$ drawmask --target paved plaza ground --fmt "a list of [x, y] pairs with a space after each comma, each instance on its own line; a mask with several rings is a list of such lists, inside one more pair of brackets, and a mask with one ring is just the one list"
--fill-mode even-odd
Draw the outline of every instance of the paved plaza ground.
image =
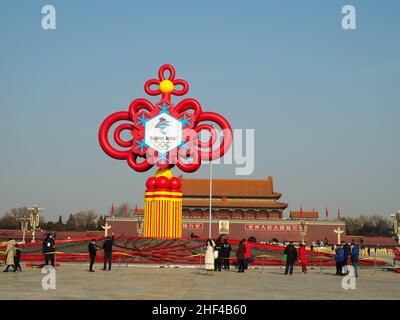
[[191, 300], [200, 299], [347, 299], [400, 299], [400, 274], [382, 270], [366, 269], [360, 270], [360, 276], [357, 280], [355, 290], [344, 290], [341, 286], [341, 276], [334, 276], [335, 270], [331, 268], [326, 268], [320, 273], [319, 269], [310, 270], [307, 275], [301, 274], [298, 268], [292, 276], [285, 276], [279, 268], [259, 269], [252, 269], [245, 273], [236, 273], [235, 270], [216, 272], [211, 276], [204, 276], [204, 270], [193, 268], [165, 268], [138, 266], [130, 267], [120, 267], [116, 266], [110, 271], [100, 271], [100, 265], [96, 265], [95, 273], [88, 273], [84, 264], [63, 264], [56, 272], [56, 290], [43, 290], [41, 284], [43, 275], [40, 269], [30, 269], [26, 268], [20, 273], [0, 273], [0, 299], [179, 299], [187, 299]]

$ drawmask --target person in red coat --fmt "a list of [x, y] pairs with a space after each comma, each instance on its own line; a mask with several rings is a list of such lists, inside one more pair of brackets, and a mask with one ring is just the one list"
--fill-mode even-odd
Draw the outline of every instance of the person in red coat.
[[244, 239], [243, 238], [243, 243], [245, 246], [246, 250], [244, 256], [244, 261], [245, 261], [244, 265], [245, 271], [248, 267], [250, 262], [251, 254], [251, 248], [249, 242]]
[[299, 259], [302, 267], [302, 271], [303, 273], [307, 273], [307, 255], [305, 245], [302, 243], [299, 248]]

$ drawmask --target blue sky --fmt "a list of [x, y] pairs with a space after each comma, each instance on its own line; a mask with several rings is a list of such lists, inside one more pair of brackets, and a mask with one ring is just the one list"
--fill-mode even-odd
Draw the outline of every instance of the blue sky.
[[[251, 178], [274, 177], [276, 191], [283, 193], [282, 201], [289, 203], [291, 209], [318, 209], [322, 214], [327, 206], [333, 216], [339, 206], [343, 215], [387, 214], [400, 207], [399, 89], [400, 61], [400, 3], [396, 1], [192, 1], [9, 1], [0, 2], [0, 148], [0, 214], [13, 207], [28, 206], [36, 203], [45, 208], [44, 214], [49, 219], [83, 210], [94, 210], [104, 214], [113, 202], [142, 206], [144, 181], [153, 171], [142, 174], [132, 172], [124, 161], [117, 161], [106, 156], [100, 148], [97, 139], [98, 129], [103, 119], [113, 111], [126, 110], [131, 100], [146, 96], [142, 88], [145, 81], [155, 77], [160, 64], [171, 63], [176, 67], [177, 77], [186, 79], [191, 86], [187, 96], [198, 99], [205, 110], [223, 114], [234, 128], [255, 128], [256, 164]], [[55, 5], [57, 15], [57, 30], [45, 31], [41, 28], [41, 7], [47, 4]], [[357, 11], [357, 30], [342, 30], [341, 25], [341, 7], [346, 4], [353, 4]], [[217, 178], [234, 178], [235, 166], [219, 165], [213, 169]], [[204, 165], [193, 177], [208, 177], [208, 168]]]

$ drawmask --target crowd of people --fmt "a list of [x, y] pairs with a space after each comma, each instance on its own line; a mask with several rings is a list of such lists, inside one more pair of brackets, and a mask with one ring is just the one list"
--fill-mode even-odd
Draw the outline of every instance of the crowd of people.
[[342, 241], [342, 243], [338, 245], [335, 251], [336, 271], [336, 275], [345, 275], [349, 274], [348, 263], [350, 257], [351, 264], [354, 269], [354, 273], [355, 277], [358, 277], [358, 271], [359, 249], [360, 251], [359, 245], [357, 241], [353, 241], [349, 244]]
[[[221, 235], [217, 240], [208, 239], [206, 242], [205, 255], [205, 269], [207, 275], [212, 275], [214, 271], [230, 270], [231, 261], [236, 259], [231, 257], [231, 251], [233, 250], [228, 238], [223, 238]], [[335, 247], [336, 275], [347, 275], [349, 272], [348, 265], [350, 261], [354, 269], [354, 275], [358, 278], [358, 263], [360, 252], [360, 246], [356, 240], [349, 243], [343, 242]], [[282, 253], [282, 260], [284, 267], [284, 273], [287, 275], [292, 275], [294, 266], [297, 261], [300, 264], [302, 273], [307, 274], [307, 250], [305, 244], [301, 244], [297, 250], [292, 242], [285, 244], [285, 248]], [[7, 247], [5, 253], [5, 268], [4, 272], [8, 272], [11, 267], [14, 272], [22, 271], [20, 263], [22, 250], [14, 240], [8, 240]], [[246, 271], [253, 260], [251, 253], [251, 245], [248, 240], [242, 239], [239, 243], [236, 250], [237, 272], [242, 273]], [[53, 234], [48, 234], [42, 244], [42, 251], [44, 258], [44, 265], [48, 265], [55, 266], [56, 248], [56, 242]], [[102, 248], [104, 252], [104, 261], [103, 270], [111, 270], [112, 262], [112, 251], [114, 240], [114, 233], [103, 241]], [[88, 251], [90, 260], [89, 265], [89, 272], [94, 272], [93, 268], [96, 258], [97, 252], [100, 248], [96, 244], [96, 239], [92, 239], [88, 245]]]
[[[212, 275], [212, 271], [222, 271], [222, 264], [224, 269], [229, 270], [230, 262], [230, 252], [233, 250], [226, 237], [223, 241], [220, 236], [215, 242], [211, 239], [206, 240], [205, 261], [205, 265], [206, 275]], [[336, 275], [347, 275], [349, 271], [348, 267], [349, 259], [354, 269], [354, 275], [358, 278], [358, 264], [360, 247], [357, 241], [352, 240], [351, 244], [343, 242], [335, 247]], [[297, 250], [292, 241], [285, 244], [282, 256], [283, 268], [285, 275], [292, 275], [295, 263], [298, 262], [301, 266], [301, 272], [306, 274], [308, 261], [307, 256], [307, 250], [305, 244], [302, 242]], [[237, 272], [244, 272], [253, 260], [251, 253], [251, 244], [243, 238], [238, 245], [236, 252]]]
[[[205, 265], [206, 275], [212, 275], [212, 271], [216, 271], [219, 272], [223, 269], [228, 270], [230, 269], [230, 256], [232, 249], [227, 237], [223, 241], [221, 236], [214, 242], [211, 238], [206, 241], [205, 261]], [[249, 243], [244, 238], [240, 242], [236, 251], [236, 256], [238, 264], [238, 272], [242, 273], [247, 269], [252, 260], [251, 253], [251, 248]]]
[[[13, 239], [9, 239], [7, 243], [7, 247], [4, 253], [5, 260], [5, 264], [6, 268], [3, 272], [8, 272], [11, 266], [13, 272], [23, 271], [20, 264], [22, 251], [18, 243]], [[44, 260], [44, 265], [50, 265], [55, 267], [56, 253], [56, 244], [55, 237], [49, 233], [43, 241], [42, 246], [42, 252]], [[102, 270], [106, 271], [106, 270], [110, 271], [112, 264], [112, 250], [114, 239], [114, 232], [111, 236], [107, 236], [104, 241], [102, 247], [104, 254], [104, 265]], [[89, 272], [94, 272], [93, 267], [99, 247], [96, 244], [96, 239], [92, 239], [88, 245], [88, 251], [90, 260], [89, 265]]]

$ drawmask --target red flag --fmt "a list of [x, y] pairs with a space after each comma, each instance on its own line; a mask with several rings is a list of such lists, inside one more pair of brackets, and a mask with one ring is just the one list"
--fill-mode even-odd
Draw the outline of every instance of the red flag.
[[134, 214], [137, 214], [138, 210], [137, 204], [135, 208]]
[[125, 203], [123, 205], [123, 210], [125, 216], [127, 213], [127, 207]]
[[326, 220], [328, 220], [328, 209], [327, 207], [325, 212], [326, 216]]
[[340, 211], [338, 207], [338, 215], [337, 218], [339, 222], [340, 219]]
[[302, 205], [301, 207], [300, 205], [300, 219], [302, 219], [303, 215]]
[[114, 215], [114, 204], [112, 203], [111, 209], [110, 213], [112, 214], [110, 215]]

